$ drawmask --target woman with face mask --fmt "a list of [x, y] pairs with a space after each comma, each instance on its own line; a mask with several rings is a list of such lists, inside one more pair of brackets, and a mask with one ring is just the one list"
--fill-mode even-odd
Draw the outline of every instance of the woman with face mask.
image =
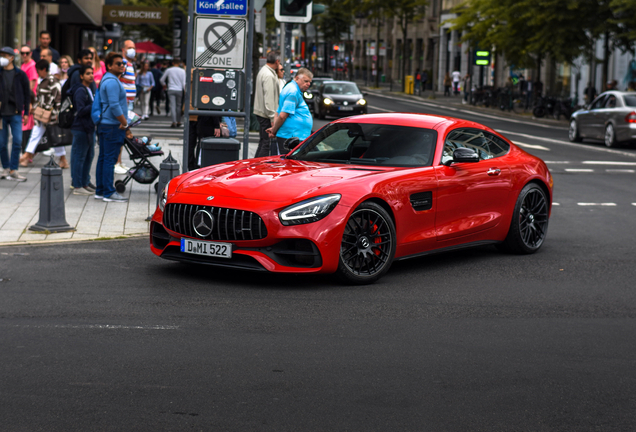
[[66, 55], [62, 55], [59, 60], [59, 69], [60, 67], [59, 78], [60, 84], [62, 87], [69, 77], [68, 75], [68, 71], [74, 64], [70, 56]]

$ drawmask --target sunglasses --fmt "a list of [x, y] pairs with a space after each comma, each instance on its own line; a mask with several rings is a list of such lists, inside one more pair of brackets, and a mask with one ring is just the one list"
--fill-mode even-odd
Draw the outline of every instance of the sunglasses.
[[113, 63], [117, 66], [121, 66], [125, 64], [122, 62], [115, 62]]
[[21, 50], [20, 54], [23, 55], [29, 55], [31, 54], [30, 50], [29, 52], [22, 52]]

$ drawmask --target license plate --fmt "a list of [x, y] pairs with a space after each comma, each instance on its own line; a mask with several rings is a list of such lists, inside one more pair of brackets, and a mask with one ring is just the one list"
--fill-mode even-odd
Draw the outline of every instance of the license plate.
[[181, 238], [181, 252], [192, 254], [223, 258], [232, 258], [232, 245], [229, 243], [221, 243], [215, 242], [194, 240], [185, 238]]
[[346, 106], [345, 108], [345, 106], [341, 106], [340, 108], [339, 106], [339, 110], [344, 111], [353, 111], [353, 107]]

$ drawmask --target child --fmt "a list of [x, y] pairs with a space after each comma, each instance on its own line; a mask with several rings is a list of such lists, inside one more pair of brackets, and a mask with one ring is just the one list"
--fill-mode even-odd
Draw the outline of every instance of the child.
[[126, 138], [130, 140], [134, 143], [141, 147], [145, 146], [149, 151], [153, 152], [161, 150], [161, 147], [157, 145], [151, 144], [151, 138], [146, 137], [136, 138], [133, 135], [130, 129], [126, 129]]

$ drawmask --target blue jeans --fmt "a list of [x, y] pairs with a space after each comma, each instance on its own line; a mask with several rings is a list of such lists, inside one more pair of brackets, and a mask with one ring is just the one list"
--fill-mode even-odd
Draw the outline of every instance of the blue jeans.
[[[19, 160], [21, 152], [22, 140], [22, 115], [13, 115], [11, 116], [2, 116], [3, 127], [0, 131], [0, 160], [4, 169], [9, 168], [12, 172], [18, 169]], [[10, 127], [13, 138], [13, 143], [11, 149], [11, 157], [9, 160], [8, 145], [8, 133]]]
[[71, 151], [71, 168], [72, 186], [75, 188], [81, 188], [87, 186], [90, 181], [90, 171], [94, 155], [94, 134], [92, 131], [88, 133], [84, 131], [75, 130], [71, 130], [73, 137], [73, 141]]
[[103, 125], [99, 124], [98, 129], [100, 150], [97, 162], [96, 171], [96, 195], [109, 197], [116, 191], [114, 185], [114, 167], [117, 161], [125, 136], [125, 130], [119, 128], [119, 124], [113, 125]]

